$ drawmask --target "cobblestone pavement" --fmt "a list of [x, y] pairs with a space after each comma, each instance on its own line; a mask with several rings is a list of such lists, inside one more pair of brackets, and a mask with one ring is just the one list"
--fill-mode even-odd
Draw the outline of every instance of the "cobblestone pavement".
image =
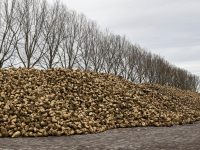
[[62, 150], [123, 150], [133, 150], [137, 149], [146, 150], [177, 150], [200, 150], [200, 121], [198, 121], [193, 124], [181, 125], [170, 127], [144, 127], [124, 128], [120, 128], [116, 129], [108, 130], [102, 133], [89, 134], [77, 135], [65, 136], [55, 137], [51, 136], [47, 137], [37, 137], [33, 138], [29, 137], [29, 138], [25, 137], [15, 138], [0, 138], [0, 150], [51, 150], [57, 149]]

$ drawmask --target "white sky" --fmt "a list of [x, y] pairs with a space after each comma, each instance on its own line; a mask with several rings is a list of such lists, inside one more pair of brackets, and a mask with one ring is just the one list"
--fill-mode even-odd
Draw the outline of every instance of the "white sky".
[[[145, 48], [155, 54], [158, 54], [163, 57], [172, 64], [185, 69], [196, 75], [200, 75], [200, 0], [60, 0], [70, 9], [76, 10], [79, 13], [83, 13], [89, 18], [93, 20], [98, 22], [99, 26], [103, 29], [107, 28], [111, 31], [117, 34], [124, 35], [133, 43], [138, 43], [141, 47]], [[52, 0], [47, 0], [48, 2], [52, 2]]]

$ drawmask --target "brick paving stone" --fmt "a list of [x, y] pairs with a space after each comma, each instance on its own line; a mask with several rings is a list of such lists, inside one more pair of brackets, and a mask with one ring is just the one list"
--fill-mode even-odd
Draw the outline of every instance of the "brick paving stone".
[[43, 137], [39, 137], [31, 138], [33, 137], [7, 138], [0, 138], [0, 150], [53, 150], [57, 149], [62, 150], [141, 150], [153, 150], [151, 149], [158, 150], [162, 149], [165, 150], [182, 150], [180, 149], [189, 150], [200, 150], [200, 121], [198, 121], [193, 124], [180, 125], [169, 127], [144, 127], [124, 128], [112, 129], [101, 133], [89, 134], [76, 135], [55, 137], [56, 136]]

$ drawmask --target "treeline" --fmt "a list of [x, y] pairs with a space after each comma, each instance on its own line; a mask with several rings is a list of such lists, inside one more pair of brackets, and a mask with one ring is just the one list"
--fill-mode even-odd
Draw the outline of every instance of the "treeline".
[[117, 35], [107, 30], [101, 31], [97, 23], [89, 19], [83, 14], [79, 14], [74, 11], [68, 9], [58, 1], [51, 5], [44, 0], [5, 0], [1, 3], [0, 12], [0, 68], [6, 68], [20, 66], [28, 68], [37, 67], [41, 69], [48, 69], [57, 67], [87, 70], [93, 70], [97, 72], [113, 73], [114, 74], [125, 78], [136, 83], [140, 83], [147, 82], [171, 86], [187, 90], [198, 91], [200, 81], [199, 76], [193, 75], [189, 72], [185, 70], [172, 65], [167, 61], [158, 55], [149, 52], [142, 48], [137, 44], [133, 44], [124, 36]]

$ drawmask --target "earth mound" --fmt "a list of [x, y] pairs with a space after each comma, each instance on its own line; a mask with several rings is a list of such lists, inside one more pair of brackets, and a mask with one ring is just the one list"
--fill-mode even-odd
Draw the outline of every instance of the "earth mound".
[[20, 137], [55, 136], [90, 133], [102, 132], [108, 129], [124, 127], [147, 126], [171, 126], [175, 124], [182, 124], [193, 123], [200, 119], [200, 93], [182, 90], [175, 88], [153, 84], [136, 84], [125, 79], [111, 74], [99, 73], [92, 71], [87, 71], [59, 68], [55, 68], [48, 70], [29, 69], [21, 68], [0, 69], [0, 137]]

